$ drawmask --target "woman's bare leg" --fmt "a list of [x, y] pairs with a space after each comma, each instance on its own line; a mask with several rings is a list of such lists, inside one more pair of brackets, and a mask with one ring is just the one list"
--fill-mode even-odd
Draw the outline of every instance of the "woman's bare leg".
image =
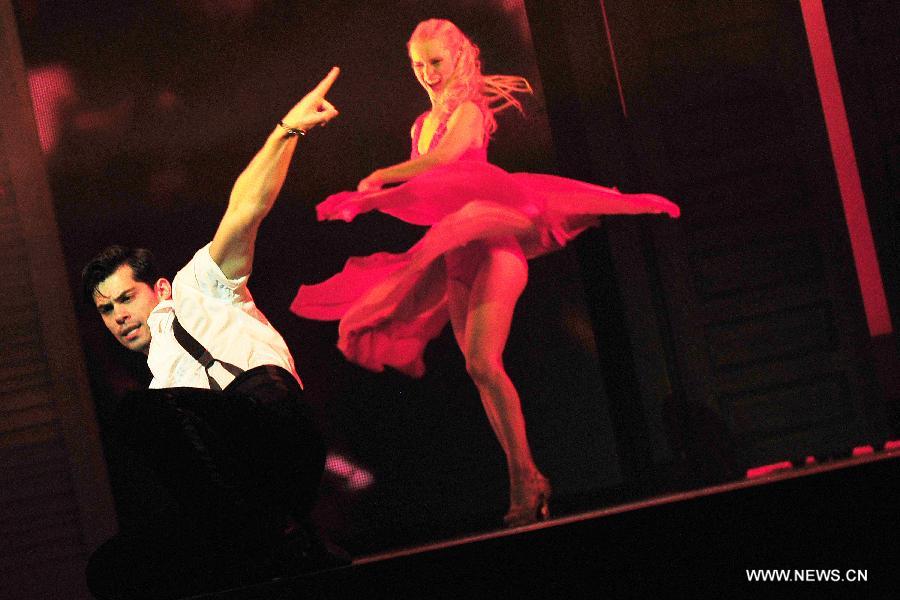
[[[469, 308], [470, 287], [462, 282], [451, 280], [448, 287], [448, 306], [451, 318], [452, 329], [458, 345], [465, 355], [466, 341], [466, 325]], [[490, 424], [503, 450], [508, 462], [510, 453], [510, 443], [500, 416], [491, 404], [486, 404], [481, 389], [476, 383]], [[469, 364], [468, 357], [466, 357], [467, 369]]]
[[541, 477], [532, 457], [519, 396], [503, 365], [502, 355], [507, 342], [515, 305], [527, 282], [527, 263], [516, 253], [503, 248], [489, 248], [484, 255], [471, 288], [460, 282], [451, 280], [449, 290], [449, 307], [454, 333], [466, 359], [466, 367], [478, 390], [489, 421], [506, 456], [510, 481], [510, 498], [511, 510], [532, 505], [535, 501], [534, 480]]
[[[471, 287], [460, 281], [450, 280], [448, 286], [448, 306], [453, 333], [459, 347], [463, 352], [466, 347], [466, 325], [469, 307], [469, 300]], [[508, 456], [509, 443], [503, 429], [500, 425], [497, 413], [485, 405], [486, 412], [490, 424], [504, 452]]]

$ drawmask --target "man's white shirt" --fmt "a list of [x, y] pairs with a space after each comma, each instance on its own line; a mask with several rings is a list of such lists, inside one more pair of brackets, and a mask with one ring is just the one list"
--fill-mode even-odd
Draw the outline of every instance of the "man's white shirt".
[[[248, 276], [229, 280], [211, 257], [208, 243], [176, 274], [172, 284], [173, 298], [159, 303], [146, 320], [151, 332], [148, 365], [153, 376], [149, 388], [193, 387], [210, 389], [206, 370], [175, 339], [173, 327], [175, 313], [183, 327], [218, 361], [223, 361], [245, 370], [264, 365], [274, 365], [289, 371], [300, 383], [291, 354], [281, 336], [256, 306], [247, 287]], [[233, 380], [234, 376], [216, 362], [208, 372], [223, 389]]]

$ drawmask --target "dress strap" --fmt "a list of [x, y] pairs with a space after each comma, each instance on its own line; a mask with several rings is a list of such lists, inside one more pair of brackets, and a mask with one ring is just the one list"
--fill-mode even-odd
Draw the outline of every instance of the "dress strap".
[[438, 143], [439, 143], [443, 136], [446, 132], [447, 126], [447, 121], [440, 121], [430, 141], [429, 146], [429, 151]]

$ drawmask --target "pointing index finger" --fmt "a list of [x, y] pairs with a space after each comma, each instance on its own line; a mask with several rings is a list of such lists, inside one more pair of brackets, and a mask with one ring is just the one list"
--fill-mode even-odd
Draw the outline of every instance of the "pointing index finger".
[[327, 94], [340, 72], [340, 67], [334, 66], [325, 77], [314, 89], [314, 93], [322, 98]]

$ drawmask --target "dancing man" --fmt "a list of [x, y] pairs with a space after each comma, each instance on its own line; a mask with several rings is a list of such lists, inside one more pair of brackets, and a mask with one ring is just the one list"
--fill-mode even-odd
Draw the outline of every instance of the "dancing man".
[[140, 523], [130, 525], [94, 552], [88, 567], [88, 585], [97, 598], [176, 598], [321, 567], [328, 559], [306, 523], [324, 467], [325, 448], [303, 402], [301, 383], [284, 340], [255, 305], [246, 284], [252, 269], [257, 232], [279, 194], [300, 135], [333, 119], [339, 112], [324, 98], [340, 72], [336, 67], [283, 117], [233, 186], [228, 206], [211, 242], [201, 248], [171, 281], [156, 273], [149, 250], [111, 246], [94, 258], [82, 271], [83, 292], [116, 340], [128, 349], [145, 355], [153, 377], [149, 390], [130, 393], [117, 408], [111, 433], [122, 451], [132, 454], [133, 463], [152, 474], [153, 489], [164, 489], [167, 500], [143, 515]]

